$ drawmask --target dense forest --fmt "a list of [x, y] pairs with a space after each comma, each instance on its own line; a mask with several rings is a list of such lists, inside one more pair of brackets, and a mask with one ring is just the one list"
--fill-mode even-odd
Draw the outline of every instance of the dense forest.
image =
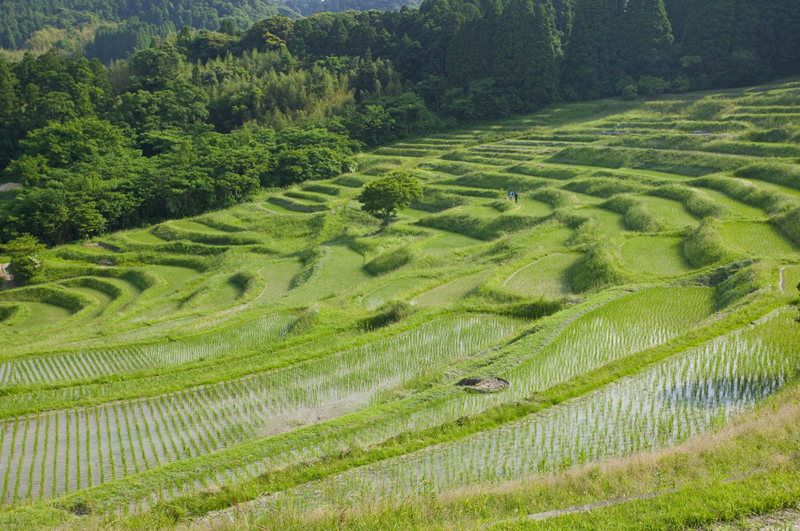
[[[96, 58], [67, 57], [55, 50], [35, 58], [29, 54], [17, 62], [0, 61], [0, 179], [26, 185], [13, 201], [0, 201], [0, 238], [6, 241], [27, 232], [51, 245], [106, 231], [227, 206], [251, 197], [259, 187], [285, 186], [311, 178], [324, 178], [352, 168], [352, 154], [364, 145], [372, 146], [446, 127], [452, 123], [530, 112], [559, 100], [577, 101], [617, 96], [627, 98], [758, 83], [800, 72], [800, 4], [795, 0], [627, 0], [426, 0], [419, 9], [315, 14], [298, 20], [280, 14], [255, 22], [244, 31], [241, 22], [267, 14], [257, 2], [224, 3], [215, 1], [162, 3], [106, 0], [97, 16], [122, 18], [137, 4], [139, 22], [184, 25], [164, 38], [147, 32], [133, 45], [140, 50], [125, 61], [97, 60], [122, 37], [100, 32], [87, 51]], [[56, 18], [91, 1], [36, 2], [26, 2], [28, 15], [12, 15], [22, 4], [10, 0], [2, 3], [4, 28], [31, 31], [36, 25], [22, 24], [36, 13]], [[192, 30], [189, 25], [214, 27], [220, 31]]]
[[95, 38], [84, 50], [86, 55], [107, 60], [124, 58], [135, 49], [142, 49], [148, 46], [153, 35], [162, 37], [185, 26], [196, 29], [219, 30], [223, 20], [231, 20], [237, 28], [245, 29], [257, 21], [278, 14], [296, 18], [325, 11], [329, 12], [400, 9], [403, 5], [418, 6], [419, 0], [174, 0], [2, 0], [0, 4], [0, 47], [9, 50], [33, 50], [48, 45], [70, 52], [78, 51], [84, 44], [79, 34], [87, 32]]

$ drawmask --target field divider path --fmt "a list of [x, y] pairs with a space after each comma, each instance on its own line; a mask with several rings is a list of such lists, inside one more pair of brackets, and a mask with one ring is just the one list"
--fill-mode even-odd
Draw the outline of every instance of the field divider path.
[[530, 267], [536, 264], [545, 258], [550, 255], [545, 255], [537, 260], [522, 267], [517, 270], [513, 273], [504, 281], [503, 286], [507, 286], [508, 282], [512, 280], [517, 274]]
[[[478, 529], [491, 529], [501, 525], [509, 524], [526, 521], [542, 521], [557, 517], [580, 513], [588, 513], [593, 510], [638, 501], [644, 501], [653, 499], [668, 494], [680, 492], [681, 490], [694, 487], [690, 485], [682, 487], [650, 492], [608, 500], [604, 500], [555, 510], [536, 513], [510, 519], [497, 521], [481, 525]], [[730, 477], [721, 481], [721, 483], [732, 483], [737, 481], [767, 472], [762, 468], [758, 468], [747, 472]]]

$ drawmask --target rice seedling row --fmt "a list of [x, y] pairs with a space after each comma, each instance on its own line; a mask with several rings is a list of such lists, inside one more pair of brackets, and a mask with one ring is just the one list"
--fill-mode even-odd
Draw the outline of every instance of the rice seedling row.
[[364, 257], [346, 245], [329, 245], [330, 254], [322, 265], [323, 269], [319, 273], [319, 275], [288, 295], [286, 301], [290, 304], [301, 304], [319, 300], [340, 294], [353, 287], [372, 278], [363, 268], [364, 262]]
[[570, 292], [570, 287], [566, 277], [566, 273], [569, 267], [577, 261], [581, 255], [577, 253], [552, 253], [516, 271], [503, 282], [504, 287], [523, 295], [535, 297], [555, 297], [562, 296]]
[[656, 237], [640, 237], [627, 240], [619, 247], [626, 267], [635, 272], [643, 274], [662, 277], [677, 276], [691, 271], [691, 267], [685, 261], [682, 250], [683, 238], [677, 237], [660, 236]]
[[355, 504], [402, 498], [487, 482], [505, 481], [533, 474], [556, 473], [570, 467], [667, 447], [724, 426], [729, 420], [780, 389], [797, 374], [800, 337], [791, 327], [791, 313], [782, 309], [755, 325], [718, 338], [690, 351], [667, 360], [639, 375], [610, 385], [599, 392], [466, 439], [370, 465], [263, 500], [261, 505], [268, 509], [287, 504], [302, 512], [324, 505]]
[[285, 334], [293, 318], [287, 315], [270, 315], [219, 332], [177, 341], [144, 345], [135, 345], [104, 349], [91, 350], [40, 357], [20, 358], [3, 362], [0, 366], [0, 386], [20, 385], [78, 380], [113, 374], [121, 374], [180, 364], [189, 361], [216, 356], [234, 350], [263, 346], [280, 340]]
[[[43, 420], [61, 426], [55, 440], [36, 440], [30, 421], [36, 417], [5, 421], [3, 434], [10, 430], [14, 433], [3, 446], [0, 462], [16, 463], [8, 468], [2, 499], [9, 504], [19, 497], [18, 478], [23, 474], [22, 497], [34, 492], [45, 495], [41, 475], [33, 472], [34, 462], [21, 461], [26, 449], [47, 461], [49, 452], [56, 454], [52, 483], [56, 493], [70, 492], [108, 480], [138, 473], [163, 463], [206, 454], [247, 439], [294, 411], [318, 407], [364, 394], [371, 395], [384, 386], [398, 384], [411, 377], [464, 356], [511, 333], [518, 324], [508, 319], [476, 316], [441, 319], [400, 335], [287, 369], [245, 379], [138, 401], [127, 401], [103, 406], [103, 415], [94, 415], [90, 408], [45, 414]], [[369, 403], [362, 400], [357, 408]]]
[[740, 249], [742, 253], [751, 254], [756, 250], [759, 256], [797, 256], [798, 248], [787, 239], [783, 235], [777, 227], [766, 223], [735, 222], [722, 225], [721, 230], [722, 235], [732, 247]]
[[701, 322], [714, 310], [714, 290], [706, 288], [650, 288], [616, 299], [574, 321], [546, 346], [525, 352], [525, 356], [513, 356], [499, 375], [510, 382], [510, 387], [499, 394], [458, 393], [418, 411], [413, 411], [385, 419], [381, 424], [368, 430], [358, 444], [364, 445], [383, 440], [409, 430], [422, 429], [480, 412], [499, 404], [523, 399], [557, 384], [586, 373], [610, 362], [666, 342]]
[[454, 302], [465, 297], [490, 275], [492, 271], [484, 271], [471, 275], [465, 276], [441, 285], [415, 297], [411, 301], [411, 305], [426, 306], [434, 306]]
[[687, 212], [681, 203], [674, 201], [657, 197], [648, 197], [646, 196], [641, 198], [646, 210], [658, 217], [667, 229], [682, 229], [688, 226], [694, 227], [699, 225], [699, 220]]

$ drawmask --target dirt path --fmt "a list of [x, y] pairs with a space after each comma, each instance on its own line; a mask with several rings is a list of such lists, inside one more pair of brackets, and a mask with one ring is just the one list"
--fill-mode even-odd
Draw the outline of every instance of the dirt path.
[[524, 266], [516, 271], [504, 281], [503, 286], [505, 287], [508, 283], [510, 281], [519, 273], [524, 270], [534, 265], [539, 262], [545, 258], [550, 255], [547, 255], [535, 261]]
[[780, 270], [779, 287], [779, 288], [782, 293], [786, 293], [785, 278], [785, 270], [787, 266], [783, 266]]

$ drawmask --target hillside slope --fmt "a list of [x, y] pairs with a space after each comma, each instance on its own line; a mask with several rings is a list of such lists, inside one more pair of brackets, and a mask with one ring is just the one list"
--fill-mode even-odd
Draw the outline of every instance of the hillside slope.
[[[632, 529], [645, 520], [656, 529], [693, 527], [784, 507], [798, 500], [800, 329], [794, 321], [800, 270], [800, 86], [789, 84], [644, 102], [611, 100], [549, 107], [537, 114], [399, 143], [357, 156], [358, 172], [270, 192], [231, 208], [47, 250], [43, 283], [0, 291], [0, 524], [4, 529], [167, 528], [367, 529], [516, 528]], [[426, 193], [386, 230], [360, 210], [356, 198], [363, 184], [399, 169], [420, 179]], [[514, 520], [520, 516], [645, 494], [629, 504], [541, 521]], [[509, 386], [496, 393], [480, 393], [463, 385], [488, 377], [501, 377]]]

